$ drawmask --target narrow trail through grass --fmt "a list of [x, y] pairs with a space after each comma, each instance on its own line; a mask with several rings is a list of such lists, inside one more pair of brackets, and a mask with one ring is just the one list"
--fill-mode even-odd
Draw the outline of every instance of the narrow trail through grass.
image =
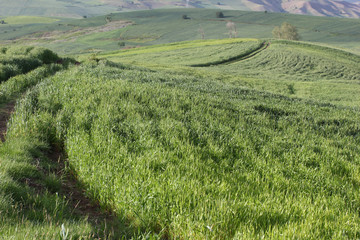
[[115, 235], [115, 231], [119, 230], [115, 226], [118, 221], [115, 215], [109, 211], [105, 211], [101, 209], [99, 203], [92, 200], [87, 196], [86, 197], [85, 191], [77, 179], [76, 175], [72, 170], [68, 171], [66, 168], [67, 163], [66, 158], [62, 151], [55, 147], [51, 147], [53, 148], [47, 153], [48, 160], [49, 158], [57, 167], [54, 172], [59, 179], [62, 179], [61, 193], [62, 193], [64, 198], [67, 199], [68, 204], [75, 214], [78, 215], [87, 217], [89, 223], [96, 227], [104, 226], [103, 232], [94, 234], [92, 237], [101, 239], [101, 237], [109, 237]]
[[[9, 93], [12, 97], [7, 99], [3, 97], [0, 103], [0, 163], [5, 166], [2, 170], [5, 175], [14, 171], [15, 176], [13, 184], [19, 184], [18, 189], [29, 193], [28, 197], [17, 201], [15, 195], [15, 189], [11, 194], [10, 198], [13, 198], [13, 203], [15, 207], [11, 207], [8, 214], [15, 213], [19, 216], [0, 225], [0, 236], [10, 236], [16, 239], [21, 239], [25, 236], [31, 235], [46, 239], [54, 239], [60, 232], [58, 229], [64, 222], [66, 231], [70, 231], [69, 239], [80, 237], [82, 239], [111, 239], [126, 235], [125, 231], [126, 225], [123, 221], [107, 209], [101, 208], [98, 202], [93, 200], [85, 194], [84, 185], [78, 181], [76, 174], [68, 167], [67, 158], [61, 148], [50, 143], [44, 143], [39, 145], [35, 139], [31, 140], [26, 137], [7, 137], [8, 122], [11, 122], [12, 113], [15, 111], [17, 103], [21, 102], [25, 91], [33, 87], [31, 84], [20, 90], [13, 90], [14, 94]], [[7, 82], [3, 82], [0, 89], [6, 88], [7, 85], [12, 86], [12, 82], [16, 80], [18, 84], [23, 85], [18, 80], [27, 79], [26, 82], [41, 83], [48, 75], [54, 75], [57, 71], [48, 74], [40, 75], [30, 73], [22, 75], [18, 77], [14, 77]], [[13, 162], [12, 158], [20, 158], [17, 162], [28, 161], [27, 169], [33, 169], [32, 174], [20, 172], [16, 173], [17, 170], [11, 168], [12, 164], [21, 164]], [[56, 203], [62, 205], [59, 209], [54, 210], [54, 219], [48, 217], [49, 207], [46, 202], [52, 198], [57, 199]], [[29, 145], [31, 150], [22, 150], [13, 156], [13, 152], [5, 149], [16, 148], [19, 141], [26, 145]], [[22, 209], [25, 207], [37, 214], [36, 218]], [[33, 221], [41, 225], [34, 233], [32, 224]], [[17, 222], [18, 226], [21, 230], [12, 230], [13, 223], [11, 221]], [[33, 201], [38, 202], [36, 208], [27, 204]], [[22, 151], [31, 158], [27, 160], [22, 156]], [[70, 216], [70, 224], [66, 222]], [[0, 194], [1, 190], [4, 186], [0, 185]], [[41, 227], [48, 230], [41, 231]], [[60, 215], [58, 221], [56, 215]], [[34, 151], [39, 152], [34, 155]], [[1, 201], [4, 196], [0, 196]], [[6, 228], [6, 224], [11, 224], [7, 227]], [[0, 203], [0, 212], [2, 207]]]
[[0, 107], [0, 137], [2, 143], [3, 141], [4, 143], [6, 134], [7, 126], [7, 121], [9, 120], [10, 116], [14, 109], [15, 103], [16, 102], [12, 101]]

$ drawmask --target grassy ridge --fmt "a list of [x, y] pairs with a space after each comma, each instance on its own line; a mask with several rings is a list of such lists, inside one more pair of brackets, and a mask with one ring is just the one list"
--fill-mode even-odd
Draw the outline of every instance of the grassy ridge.
[[[222, 40], [201, 40], [185, 42], [151, 46], [134, 49], [118, 51], [113, 53], [102, 54], [97, 57], [102, 58], [106, 58], [118, 61], [120, 58], [122, 62], [129, 62], [133, 63], [137, 62], [141, 65], [157, 64], [158, 65], [180, 65], [184, 66], [199, 65], [209, 65], [224, 61], [228, 61], [231, 59], [248, 54], [259, 48], [262, 44], [262, 41], [255, 39], [226, 39]], [[153, 62], [148, 60], [153, 59]]]
[[317, 47], [318, 46], [282, 41], [279, 42], [275, 42], [265, 51], [264, 51], [257, 56], [247, 61], [242, 61], [223, 69], [224, 70], [231, 69], [237, 71], [236, 69], [241, 69], [244, 75], [249, 76], [253, 76], [255, 75], [260, 78], [283, 79], [291, 80], [314, 81], [325, 79], [331, 80], [335, 79], [339, 79], [351, 81], [360, 81], [360, 65], [359, 67], [360, 56], [349, 54], [348, 53], [327, 48]]
[[194, 76], [126, 67], [101, 61], [83, 65], [57, 75], [40, 85], [24, 98], [11, 121], [9, 137], [31, 136], [52, 144], [63, 145], [69, 157], [70, 165], [78, 174], [79, 179], [84, 182], [90, 195], [105, 207], [113, 208], [121, 218], [129, 222], [131, 227], [152, 238], [168, 237], [172, 238], [213, 239], [243, 238], [254, 239], [263, 236], [267, 238], [310, 238], [323, 239], [347, 237], [351, 239], [360, 237], [359, 215], [360, 203], [358, 197], [359, 182], [359, 115], [358, 111], [302, 101], [251, 90], [201, 75]]

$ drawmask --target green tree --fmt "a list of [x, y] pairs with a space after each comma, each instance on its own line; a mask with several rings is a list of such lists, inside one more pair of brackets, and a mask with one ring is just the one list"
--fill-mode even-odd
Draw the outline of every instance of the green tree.
[[290, 24], [291, 23], [284, 22], [280, 27], [278, 26], [275, 27], [272, 32], [274, 38], [290, 40], [299, 40], [300, 38], [296, 27]]

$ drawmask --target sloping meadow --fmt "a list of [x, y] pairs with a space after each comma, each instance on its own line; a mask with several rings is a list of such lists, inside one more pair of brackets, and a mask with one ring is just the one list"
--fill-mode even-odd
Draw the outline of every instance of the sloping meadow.
[[360, 71], [360, 56], [340, 50], [303, 42], [297, 42], [282, 40], [261, 40], [236, 38], [232, 39], [193, 41], [176, 43], [122, 50], [100, 55], [97, 57], [109, 59], [116, 62], [127, 63], [154, 68], [167, 68], [172, 71], [191, 71], [195, 74], [203, 75], [206, 73], [213, 78], [216, 74], [223, 82], [231, 82], [246, 85], [257, 90], [263, 90], [277, 94], [331, 103], [339, 106], [358, 107], [360, 103]]
[[208, 239], [296, 238], [309, 239], [360, 238], [360, 206], [359, 193], [360, 179], [359, 156], [359, 112], [330, 105], [293, 99], [236, 86], [200, 76], [182, 75], [125, 66], [104, 61], [87, 63], [58, 74], [39, 84], [19, 101], [8, 132], [8, 138], [27, 136], [64, 149], [70, 165], [86, 188], [88, 194], [105, 208], [113, 211], [132, 228], [153, 238]]

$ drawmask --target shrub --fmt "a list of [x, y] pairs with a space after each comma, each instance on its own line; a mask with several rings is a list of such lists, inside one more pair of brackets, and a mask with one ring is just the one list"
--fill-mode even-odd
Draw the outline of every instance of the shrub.
[[48, 49], [42, 48], [35, 48], [30, 52], [30, 56], [38, 59], [44, 63], [44, 64], [48, 64], [56, 62], [59, 58], [57, 54]]

